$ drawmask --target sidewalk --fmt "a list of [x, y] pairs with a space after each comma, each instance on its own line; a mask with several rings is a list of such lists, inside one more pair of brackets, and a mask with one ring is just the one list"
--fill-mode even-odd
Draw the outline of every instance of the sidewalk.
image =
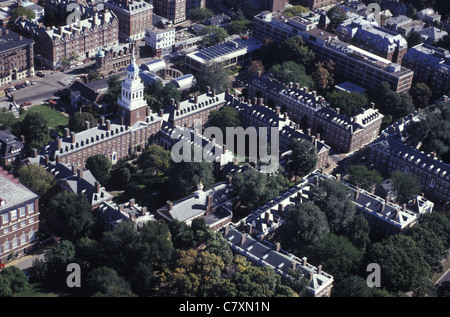
[[7, 263], [5, 263], [5, 268], [12, 266], [15, 266], [22, 270], [29, 269], [32, 265], [34, 260], [37, 259], [43, 259], [45, 258], [45, 254], [50, 248], [51, 247], [46, 247], [44, 248], [39, 250], [32, 254], [23, 256], [19, 258], [13, 260]]

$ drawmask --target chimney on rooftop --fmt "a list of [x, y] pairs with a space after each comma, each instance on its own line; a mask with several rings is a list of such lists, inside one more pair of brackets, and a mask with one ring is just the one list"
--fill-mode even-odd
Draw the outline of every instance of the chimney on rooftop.
[[130, 208], [134, 207], [135, 203], [135, 199], [133, 198], [129, 200], [129, 206]]
[[145, 216], [147, 213], [147, 207], [145, 206], [141, 208], [141, 216]]
[[241, 236], [241, 244], [242, 246], [245, 242], [246, 238], [246, 234], [244, 233], [242, 233]]
[[173, 207], [173, 202], [169, 200], [166, 202], [166, 208], [169, 210], [167, 211], [171, 211]]
[[97, 180], [95, 183], [95, 191], [98, 195], [100, 192], [100, 188], [101, 190], [100, 184]]
[[89, 121], [85, 121], [85, 130], [89, 130], [90, 128], [90, 122]]
[[106, 120], [106, 129], [107, 131], [111, 130], [111, 122], [108, 118], [108, 120]]
[[64, 130], [65, 130], [65, 137], [68, 138], [70, 137], [70, 129], [66, 127]]
[[78, 168], [77, 173], [78, 179], [84, 178], [83, 177], [83, 169], [82, 168]]
[[49, 154], [46, 154], [45, 157], [45, 164], [48, 164], [49, 162]]
[[280, 242], [276, 242], [275, 245], [275, 251], [278, 252], [280, 251], [281, 247], [281, 246]]
[[37, 158], [37, 150], [38, 149], [34, 148], [32, 150], [32, 156], [33, 158]]
[[71, 143], [75, 143], [75, 139], [76, 135], [75, 132], [71, 131], [73, 132], [70, 132], [71, 139]]

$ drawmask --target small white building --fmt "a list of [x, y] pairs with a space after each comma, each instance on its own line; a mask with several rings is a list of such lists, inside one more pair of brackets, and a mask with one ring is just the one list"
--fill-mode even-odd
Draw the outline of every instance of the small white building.
[[153, 29], [147, 28], [145, 38], [146, 46], [150, 47], [150, 48], [155, 56], [160, 57], [172, 52], [175, 41], [175, 28], [164, 29], [154, 28]]

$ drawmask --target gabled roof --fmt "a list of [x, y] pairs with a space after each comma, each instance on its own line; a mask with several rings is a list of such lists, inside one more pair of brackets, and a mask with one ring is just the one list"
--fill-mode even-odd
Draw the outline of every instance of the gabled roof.
[[0, 157], [6, 158], [13, 157], [21, 153], [24, 149], [24, 143], [22, 142], [16, 137], [8, 130], [0, 130]]

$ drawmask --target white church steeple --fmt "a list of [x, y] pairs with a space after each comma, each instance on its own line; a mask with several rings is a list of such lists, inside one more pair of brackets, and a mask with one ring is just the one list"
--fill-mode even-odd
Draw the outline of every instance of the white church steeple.
[[[118, 101], [119, 106], [121, 106], [125, 110], [131, 111], [147, 106], [147, 102], [144, 98], [144, 85], [139, 75], [139, 68], [135, 61], [134, 49], [135, 45], [132, 45], [132, 53], [131, 62], [127, 69], [127, 74], [125, 78], [122, 83], [122, 91], [121, 96]], [[145, 116], [145, 109], [141, 115]]]

